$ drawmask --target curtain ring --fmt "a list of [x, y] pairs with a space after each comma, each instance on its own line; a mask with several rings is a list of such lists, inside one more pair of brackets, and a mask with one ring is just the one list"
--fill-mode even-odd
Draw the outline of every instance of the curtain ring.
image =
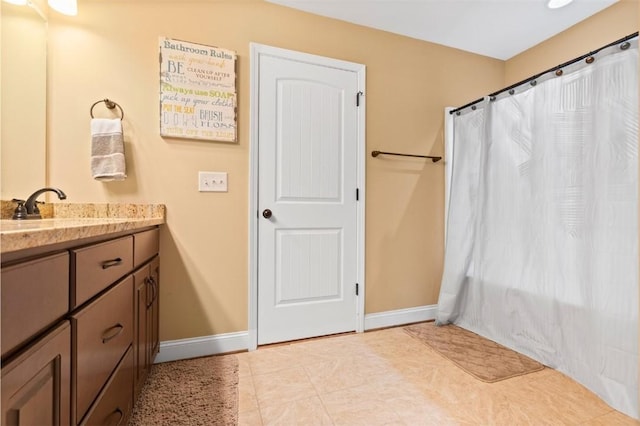
[[474, 104], [471, 108], [471, 109], [475, 111], [477, 108]]
[[508, 93], [511, 95], [514, 95], [515, 91], [514, 89], [511, 89], [511, 91], [510, 89]]
[[536, 86], [537, 82], [536, 80], [532, 80], [530, 83], [531, 86]]
[[458, 110], [456, 113], [457, 116], [460, 116], [461, 114], [460, 110], [459, 112]]
[[555, 75], [558, 76], [562, 76], [563, 74], [563, 70], [561, 69], [559, 69], [555, 71]]
[[490, 101], [495, 101], [496, 100], [496, 96], [490, 96]]
[[589, 64], [593, 63], [595, 60], [596, 59], [592, 56], [590, 56], [585, 59], [585, 61], [588, 65]]
[[622, 50], [626, 50], [630, 47], [630, 43], [627, 41], [625, 42], [620, 45], [620, 49]]

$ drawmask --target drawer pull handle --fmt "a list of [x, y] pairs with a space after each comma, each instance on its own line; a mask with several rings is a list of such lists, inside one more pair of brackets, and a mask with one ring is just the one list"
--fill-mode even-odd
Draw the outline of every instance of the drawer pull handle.
[[105, 422], [105, 424], [114, 424], [115, 426], [119, 426], [121, 423], [124, 417], [124, 413], [118, 406], [112, 413], [108, 415], [106, 419], [108, 420], [112, 417], [117, 414], [119, 416], [117, 422], [113, 423], [109, 422]]
[[153, 299], [154, 303], [158, 298], [158, 292], [159, 294], [158, 286], [158, 282], [154, 279], [152, 278], [153, 287], [154, 291], [154, 295]]
[[147, 305], [147, 309], [148, 308], [153, 304], [157, 297], [157, 284], [154, 278], [151, 276], [152, 277], [145, 278], [146, 282], [150, 287], [152, 293], [151, 300]]
[[124, 326], [119, 323], [106, 330], [103, 334], [102, 340], [103, 344], [107, 343], [108, 342], [116, 337], [120, 334], [121, 334], [124, 329]]
[[[151, 300], [153, 297], [153, 290], [152, 281], [151, 277], [145, 277], [145, 285], [146, 283], [148, 290], [146, 291], [151, 291], [152, 293]], [[151, 306], [152, 302], [152, 301], [146, 303], [146, 308], [148, 308]], [[147, 302], [149, 299], [149, 297], [147, 297]]]
[[105, 261], [102, 264], [102, 269], [106, 269], [110, 267], [116, 266], [121, 264], [123, 260], [123, 259], [119, 257], [114, 259]]

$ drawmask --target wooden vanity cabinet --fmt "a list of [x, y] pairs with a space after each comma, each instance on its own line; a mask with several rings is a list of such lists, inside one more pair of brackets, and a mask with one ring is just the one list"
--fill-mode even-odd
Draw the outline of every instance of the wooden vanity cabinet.
[[1, 424], [6, 425], [89, 425], [126, 424], [142, 386], [158, 351], [159, 229], [153, 228], [79, 246], [70, 245], [62, 251], [58, 246], [56, 253], [46, 253], [2, 265], [2, 341]]

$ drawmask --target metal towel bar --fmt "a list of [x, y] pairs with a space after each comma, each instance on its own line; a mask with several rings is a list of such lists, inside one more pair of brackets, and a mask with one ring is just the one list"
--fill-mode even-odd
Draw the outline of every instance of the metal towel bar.
[[433, 163], [437, 162], [443, 158], [439, 156], [431, 156], [412, 154], [397, 153], [381, 151], [380, 151], [375, 150], [371, 152], [372, 157], [376, 157], [381, 154], [387, 155], [404, 156], [409, 157], [426, 158], [431, 159]]

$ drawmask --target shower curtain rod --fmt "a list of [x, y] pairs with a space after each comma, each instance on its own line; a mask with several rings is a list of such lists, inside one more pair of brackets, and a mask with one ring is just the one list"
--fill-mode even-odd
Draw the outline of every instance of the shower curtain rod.
[[[624, 42], [633, 38], [638, 37], [639, 32], [636, 32], [617, 40], [588, 53], [576, 58], [561, 64], [523, 80], [509, 86], [498, 91], [489, 94], [488, 96], [494, 100], [495, 97], [500, 94], [532, 81], [547, 73], [556, 71], [560, 69], [594, 55], [604, 49]], [[474, 105], [484, 100], [484, 98], [480, 98], [455, 109], [454, 109], [449, 112], [451, 115], [466, 108]]]

